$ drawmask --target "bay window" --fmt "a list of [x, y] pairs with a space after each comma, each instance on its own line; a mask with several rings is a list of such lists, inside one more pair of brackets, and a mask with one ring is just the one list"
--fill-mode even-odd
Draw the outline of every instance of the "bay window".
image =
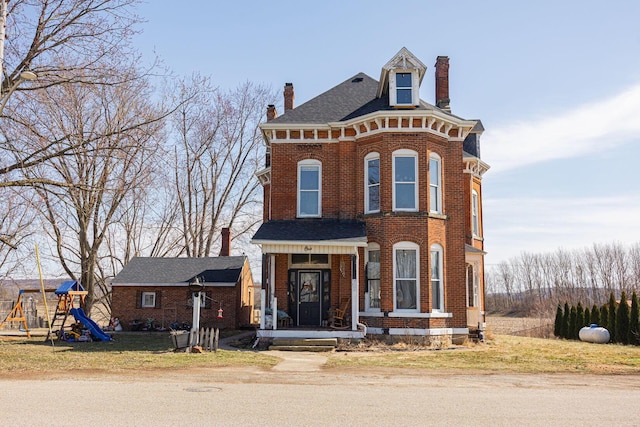
[[443, 251], [442, 246], [435, 244], [431, 246], [431, 255], [430, 259], [431, 263], [431, 271], [432, 311], [436, 312], [440, 312], [444, 311], [444, 297], [443, 274]]
[[379, 212], [380, 208], [380, 159], [378, 153], [370, 153], [365, 158], [365, 213], [370, 213]]
[[419, 248], [417, 244], [410, 242], [401, 242], [394, 245], [394, 310], [418, 311], [419, 289], [419, 270], [418, 266], [419, 254]]
[[417, 152], [409, 150], [398, 150], [393, 153], [393, 174], [394, 178], [393, 187], [393, 211], [417, 211], [418, 203], [417, 172]]
[[429, 208], [430, 212], [438, 213], [442, 213], [442, 191], [441, 178], [442, 174], [441, 169], [441, 159], [436, 153], [431, 153], [429, 161], [429, 178], [430, 200], [430, 204]]
[[305, 160], [298, 163], [298, 178], [297, 217], [321, 217], [321, 163], [316, 160]]

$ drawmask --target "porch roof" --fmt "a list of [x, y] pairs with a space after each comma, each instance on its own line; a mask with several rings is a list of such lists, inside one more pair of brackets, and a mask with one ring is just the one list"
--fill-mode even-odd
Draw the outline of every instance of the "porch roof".
[[262, 253], [353, 253], [353, 247], [366, 247], [367, 241], [365, 223], [353, 220], [307, 219], [300, 220], [276, 220], [263, 223], [252, 239], [252, 243], [262, 245]]

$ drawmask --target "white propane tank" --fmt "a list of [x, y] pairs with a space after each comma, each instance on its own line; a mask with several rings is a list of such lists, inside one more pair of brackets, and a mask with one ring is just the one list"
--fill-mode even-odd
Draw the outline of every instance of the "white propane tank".
[[580, 329], [579, 333], [579, 337], [581, 341], [601, 344], [608, 343], [610, 339], [610, 334], [608, 330], [595, 324], [592, 324], [588, 327], [584, 327]]

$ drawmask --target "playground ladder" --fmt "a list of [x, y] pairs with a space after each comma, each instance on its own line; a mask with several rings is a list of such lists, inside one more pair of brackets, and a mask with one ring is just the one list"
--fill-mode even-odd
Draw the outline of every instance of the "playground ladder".
[[11, 311], [7, 316], [0, 324], [0, 328], [9, 322], [17, 321], [21, 323], [23, 327], [27, 334], [27, 338], [31, 336], [29, 330], [22, 305], [22, 292], [20, 292], [16, 303]]
[[74, 296], [80, 296], [80, 306], [84, 306], [84, 298], [88, 292], [84, 291], [70, 291], [66, 293], [58, 295], [58, 301], [53, 319], [51, 321], [51, 326], [46, 338], [45, 341], [49, 340], [51, 332], [55, 332], [57, 327], [56, 337], [62, 338], [64, 332], [64, 328], [70, 313], [71, 308], [74, 308]]

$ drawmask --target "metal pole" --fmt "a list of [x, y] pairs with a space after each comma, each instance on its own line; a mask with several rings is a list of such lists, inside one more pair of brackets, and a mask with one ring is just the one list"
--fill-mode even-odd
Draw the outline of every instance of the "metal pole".
[[55, 346], [54, 343], [52, 331], [52, 327], [49, 312], [45, 290], [43, 280], [41, 265], [40, 261], [38, 245], [36, 243], [35, 247], [35, 251], [39, 276], [40, 283], [43, 299], [47, 321], [48, 329], [48, 335], [51, 339], [52, 346]]
[[191, 346], [198, 345], [198, 334], [199, 330], [200, 310], [201, 304], [200, 291], [196, 292], [193, 292], [193, 314], [191, 334]]

